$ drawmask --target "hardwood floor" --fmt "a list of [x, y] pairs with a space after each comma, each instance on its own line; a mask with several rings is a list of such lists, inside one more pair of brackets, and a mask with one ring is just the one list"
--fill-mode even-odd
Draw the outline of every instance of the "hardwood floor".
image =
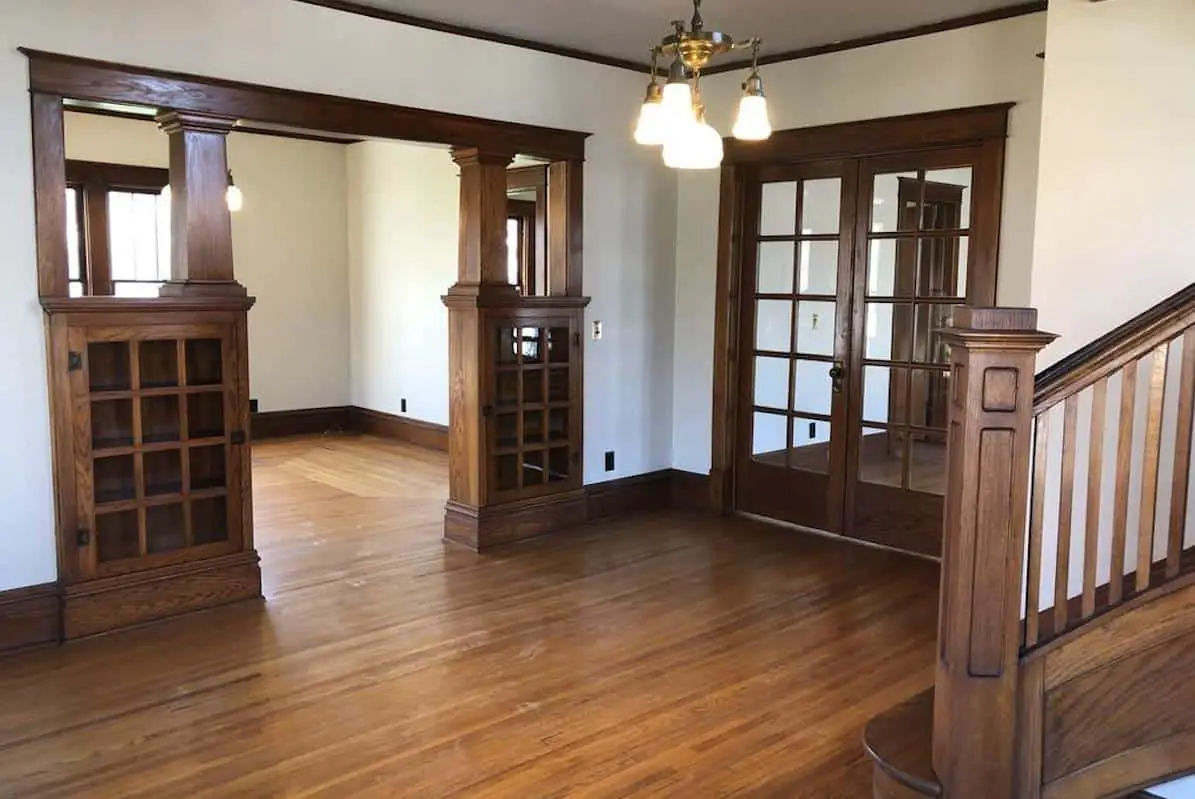
[[0, 795], [7, 797], [97, 797], [223, 799], [234, 797], [754, 797], [870, 797], [870, 773], [859, 739], [867, 719], [931, 685], [938, 575], [933, 564], [749, 522], [675, 513], [605, 523], [481, 556], [440, 542], [447, 456], [373, 438], [312, 438], [259, 444], [254, 456], [255, 510], [267, 601], [221, 608], [140, 629], [0, 660]]

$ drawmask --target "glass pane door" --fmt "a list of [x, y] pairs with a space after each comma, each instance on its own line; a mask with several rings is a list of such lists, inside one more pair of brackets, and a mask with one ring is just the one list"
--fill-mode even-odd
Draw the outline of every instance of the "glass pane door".
[[946, 435], [950, 377], [949, 352], [937, 332], [948, 323], [952, 307], [966, 302], [974, 169], [957, 154], [948, 152], [868, 162], [861, 175], [860, 226], [866, 239], [866, 264], [857, 270], [856, 338], [852, 347], [861, 378], [852, 397], [854, 484], [851, 529], [860, 538], [938, 554], [946, 471]]
[[836, 162], [808, 166], [765, 168], [752, 192], [746, 228], [749, 234], [743, 278], [743, 369], [740, 389], [742, 440], [751, 443], [740, 455], [744, 462], [737, 491], [739, 509], [822, 529], [838, 529], [841, 515], [841, 469], [836, 468], [845, 453], [844, 421], [846, 373], [843, 364], [849, 320], [850, 255], [853, 232], [848, 223], [853, 208], [854, 176], [846, 163]]

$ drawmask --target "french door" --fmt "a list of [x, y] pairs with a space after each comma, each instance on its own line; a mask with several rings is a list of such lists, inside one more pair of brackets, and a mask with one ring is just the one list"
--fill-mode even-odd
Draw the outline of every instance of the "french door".
[[[956, 148], [896, 155], [757, 167], [749, 175], [744, 203], [739, 320], [738, 418], [735, 499], [739, 510], [917, 552], [939, 555], [946, 472], [946, 431], [950, 381], [948, 352], [937, 331], [948, 322], [953, 305], [992, 300], [996, 275], [989, 262], [996, 251], [998, 225], [971, 225], [977, 213], [974, 196], [999, 196], [985, 187], [980, 148]], [[981, 269], [968, 267], [979, 249], [989, 257]]]

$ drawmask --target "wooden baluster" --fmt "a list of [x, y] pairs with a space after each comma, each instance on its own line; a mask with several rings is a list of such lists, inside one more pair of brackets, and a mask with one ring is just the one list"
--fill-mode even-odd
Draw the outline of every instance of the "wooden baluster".
[[1040, 637], [1040, 611], [1041, 575], [1044, 517], [1046, 485], [1048, 472], [1049, 426], [1049, 411], [1038, 415], [1036, 422], [1036, 436], [1033, 469], [1031, 519], [1029, 535], [1026, 612], [1026, 646], [1034, 646]]
[[1078, 394], [1073, 394], [1065, 400], [1064, 425], [1062, 447], [1062, 471], [1057, 536], [1057, 553], [1055, 576], [1055, 602], [1053, 610], [1053, 633], [1058, 634], [1066, 629], [1069, 617], [1068, 609], [1069, 579], [1073, 516], [1078, 403]]
[[1150, 585], [1153, 557], [1160, 450], [1160, 442], [1168, 357], [1168, 345], [1162, 345], [1151, 354], [1153, 364], [1151, 368], [1148, 413], [1145, 432], [1140, 510], [1137, 566], [1135, 585], [1137, 592], [1145, 591]]
[[1134, 360], [1124, 367], [1121, 373], [1121, 402], [1117, 451], [1117, 477], [1114, 504], [1109, 601], [1111, 605], [1120, 604], [1124, 594], [1124, 570], [1126, 557], [1128, 505], [1132, 459], [1133, 434], [1137, 385], [1137, 364]]
[[943, 796], [955, 799], [1007, 799], [1014, 794], [1017, 688], [1020, 641], [1020, 602], [1023, 574], [1032, 438], [1035, 356], [1054, 337], [1037, 331], [1034, 309], [955, 308], [951, 325], [941, 336], [951, 346], [952, 374], [938, 659], [935, 684], [933, 766], [943, 786]]
[[1183, 335], [1183, 355], [1179, 389], [1178, 415], [1176, 425], [1176, 444], [1173, 471], [1166, 573], [1168, 580], [1178, 576], [1180, 571], [1188, 506], [1191, 462], [1192, 433], [1195, 422], [1195, 328], [1191, 328]]
[[1098, 561], [1102, 474], [1103, 470], [1104, 429], [1107, 415], [1107, 378], [1094, 385], [1091, 409], [1086, 510], [1086, 536], [1084, 554], [1084, 583], [1082, 603], [1082, 618], [1087, 619], [1095, 614], [1097, 570]]

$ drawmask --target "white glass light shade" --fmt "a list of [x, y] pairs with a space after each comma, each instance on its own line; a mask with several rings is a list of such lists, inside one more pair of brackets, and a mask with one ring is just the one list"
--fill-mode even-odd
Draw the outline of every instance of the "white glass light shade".
[[750, 94], [745, 94], [740, 101], [737, 119], [733, 129], [733, 136], [739, 140], [752, 141], [759, 141], [768, 139], [773, 131], [769, 118], [766, 98], [762, 95]]
[[664, 143], [668, 127], [668, 121], [662, 100], [657, 99], [653, 100], [649, 99], [645, 101], [641, 109], [634, 137], [636, 142], [641, 145], [652, 146], [660, 145]]
[[669, 127], [678, 127], [687, 122], [692, 122], [695, 118], [694, 114], [692, 90], [688, 82], [670, 82], [664, 86], [662, 104], [665, 120], [665, 124]]
[[243, 209], [244, 203], [243, 192], [236, 185], [229, 185], [226, 194], [226, 202], [230, 212], [237, 212]]
[[722, 138], [713, 127], [702, 120], [689, 123], [666, 140], [663, 151], [664, 164], [673, 169], [694, 170], [713, 169], [719, 167], [723, 160], [724, 150]]

